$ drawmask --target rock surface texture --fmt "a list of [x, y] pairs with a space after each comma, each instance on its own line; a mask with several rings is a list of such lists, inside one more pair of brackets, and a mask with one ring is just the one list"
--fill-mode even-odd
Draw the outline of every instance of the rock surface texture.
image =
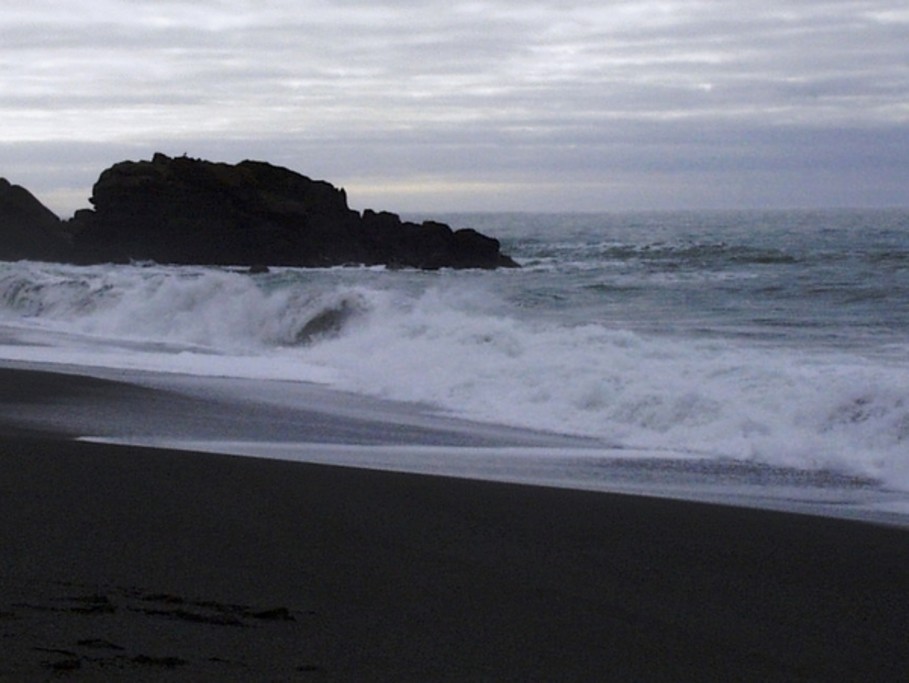
[[104, 171], [94, 186], [91, 202], [95, 209], [78, 211], [68, 225], [73, 237], [72, 260], [79, 263], [116, 262], [143, 260], [177, 264], [298, 266], [313, 267], [355, 264], [421, 268], [494, 268], [518, 265], [500, 252], [499, 242], [470, 229], [456, 230], [435, 221], [418, 224], [403, 221], [395, 214], [367, 210], [362, 214], [349, 208], [344, 190], [264, 162], [245, 161], [235, 165], [156, 154], [151, 161], [123, 161]]
[[45, 261], [56, 261], [65, 259], [72, 249], [69, 237], [63, 230], [63, 224], [52, 212], [45, 207], [27, 190], [20, 186], [11, 184], [6, 180], [0, 177], [0, 260], [10, 261], [23, 259]]

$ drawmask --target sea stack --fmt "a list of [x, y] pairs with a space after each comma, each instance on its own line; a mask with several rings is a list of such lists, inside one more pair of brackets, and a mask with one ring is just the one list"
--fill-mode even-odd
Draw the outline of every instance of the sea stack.
[[470, 229], [453, 230], [445, 224], [430, 221], [419, 224], [403, 221], [396, 214], [367, 210], [362, 214], [348, 207], [345, 191], [321, 180], [314, 180], [290, 170], [259, 161], [244, 161], [235, 165], [157, 154], [149, 161], [123, 161], [104, 171], [94, 186], [91, 201], [94, 208], [78, 211], [68, 225], [74, 239], [73, 260], [79, 263], [150, 261], [173, 264], [320, 267], [342, 265], [381, 265], [429, 269], [517, 267], [516, 262], [501, 253], [498, 241]]

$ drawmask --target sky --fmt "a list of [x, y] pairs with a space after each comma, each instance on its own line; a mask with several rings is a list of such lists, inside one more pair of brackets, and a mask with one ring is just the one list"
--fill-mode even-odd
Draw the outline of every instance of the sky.
[[617, 211], [650, 209], [874, 207], [909, 206], [909, 5], [891, 0], [640, 0], [626, 1], [443, 0], [97, 0], [0, 0], [0, 176], [26, 187], [63, 218], [88, 205], [92, 185], [104, 168], [124, 159], [150, 159], [154, 151], [234, 163], [248, 158], [267, 161], [346, 188], [351, 207], [407, 212], [494, 211]]

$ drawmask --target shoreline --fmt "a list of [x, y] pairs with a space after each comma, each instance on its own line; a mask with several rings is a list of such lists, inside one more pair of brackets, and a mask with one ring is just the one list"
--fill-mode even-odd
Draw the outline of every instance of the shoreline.
[[160, 391], [101, 379], [6, 370], [0, 389], [0, 541], [5, 556], [0, 582], [0, 681], [50, 678], [200, 681], [267, 679], [318, 680], [900, 680], [908, 668], [909, 530], [876, 524], [707, 503], [80, 441], [68, 430], [48, 431], [48, 421], [16, 421], [16, 406], [78, 421], [89, 407], [108, 420], [112, 414], [154, 405], [175, 415], [191, 407]]
[[140, 370], [120, 370], [30, 362], [0, 361], [0, 429], [19, 433], [54, 434], [95, 442], [196, 452], [207, 452], [540, 486], [659, 497], [783, 511], [909, 527], [909, 493], [886, 489], [874, 480], [835, 472], [788, 469], [748, 462], [714, 460], [695, 453], [619, 448], [599, 440], [474, 421], [442, 414], [427, 406], [367, 397], [312, 383], [184, 375]]

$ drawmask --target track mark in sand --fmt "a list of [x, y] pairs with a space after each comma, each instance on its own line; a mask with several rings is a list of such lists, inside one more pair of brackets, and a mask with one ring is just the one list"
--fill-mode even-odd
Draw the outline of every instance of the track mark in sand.
[[88, 639], [84, 639], [77, 641], [76, 645], [92, 649], [123, 651], [124, 648], [116, 644], [101, 638], [92, 638]]
[[67, 599], [76, 605], [68, 607], [68, 611], [80, 614], [111, 614], [116, 612], [116, 608], [107, 595], [97, 594], [83, 596], [71, 597]]
[[34, 649], [52, 654], [60, 654], [67, 658], [54, 661], [44, 661], [43, 667], [56, 671], [74, 671], [80, 669], [85, 665], [94, 665], [103, 668], [114, 666], [119, 669], [141, 666], [171, 669], [187, 665], [191, 663], [181, 658], [172, 656], [158, 657], [140, 654], [132, 657], [121, 655], [105, 658], [79, 656], [75, 653], [66, 653], [66, 651], [41, 648]]
[[68, 659], [45, 663], [45, 667], [52, 670], [61, 672], [64, 671], [74, 671], [80, 669], [82, 665], [82, 660], [75, 658]]
[[[140, 588], [111, 585], [83, 585], [66, 582], [55, 582], [42, 588], [21, 591], [20, 603], [0, 605], [0, 620], [6, 628], [0, 635], [5, 645], [12, 642], [20, 654], [17, 666], [8, 672], [43, 677], [128, 675], [165, 675], [168, 670], [182, 669], [186, 675], [211, 675], [213, 667], [228, 679], [263, 666], [255, 657], [221, 646], [216, 631], [222, 631], [228, 644], [235, 639], [227, 633], [235, 629], [248, 629], [250, 633], [240, 638], [298, 638], [295, 634], [308, 632], [313, 626], [307, 622], [318, 613], [310, 610], [295, 610], [285, 606], [223, 602]], [[281, 664], [287, 676], [322, 676], [326, 669], [305, 660]], [[166, 628], [167, 637], [161, 637], [161, 620], [180, 622]], [[200, 649], [185, 646], [198, 637], [205, 646]], [[60, 636], [67, 632], [71, 634], [65, 642]]]
[[255, 621], [296, 621], [292, 611], [285, 607], [268, 608], [264, 609], [245, 605], [219, 603], [212, 601], [192, 600], [170, 594], [148, 594], [137, 596], [140, 605], [128, 608], [143, 613], [149, 616], [160, 617], [220, 626], [247, 627], [254, 625]]
[[61, 649], [38, 647], [32, 648], [36, 651], [52, 654], [57, 654], [70, 657], [78, 657], [77, 653], [70, 651]]
[[[20, 603], [13, 603], [12, 607], [39, 612], [56, 612], [87, 615], [112, 614], [116, 612], [116, 607], [106, 595], [93, 594], [81, 596], [66, 596], [59, 598], [51, 598], [50, 604]], [[12, 618], [16, 615], [11, 613]]]
[[189, 664], [188, 661], [178, 657], [153, 657], [145, 655], [139, 655], [132, 658], [133, 663], [141, 665], [172, 668]]

